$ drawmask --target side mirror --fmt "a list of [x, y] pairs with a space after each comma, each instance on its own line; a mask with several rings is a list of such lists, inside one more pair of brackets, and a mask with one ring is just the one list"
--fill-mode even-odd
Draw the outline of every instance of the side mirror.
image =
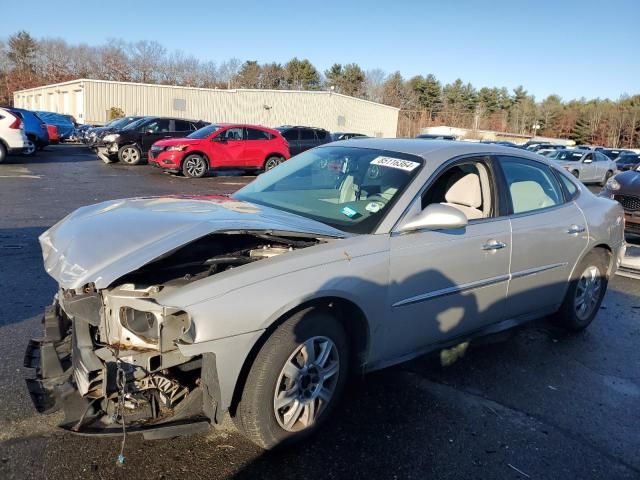
[[593, 162], [593, 160], [591, 159], [586, 159], [582, 161], [584, 162], [582, 163], [589, 164]]
[[150, 135], [154, 133], [154, 131], [150, 129], [144, 131], [145, 135]]
[[431, 204], [414, 216], [405, 220], [398, 230], [404, 233], [419, 230], [447, 230], [464, 228], [468, 223], [468, 219], [461, 211], [454, 207], [448, 205], [438, 204]]

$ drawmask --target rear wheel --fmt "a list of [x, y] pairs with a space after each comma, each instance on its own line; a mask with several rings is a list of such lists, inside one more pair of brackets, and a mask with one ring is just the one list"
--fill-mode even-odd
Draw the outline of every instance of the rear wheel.
[[28, 156], [32, 156], [36, 154], [37, 148], [36, 144], [33, 139], [30, 138], [29, 137], [25, 143], [25, 146], [23, 150], [23, 155]]
[[603, 186], [605, 186], [608, 180], [613, 176], [613, 172], [611, 171], [607, 171], [603, 180], [600, 185]]
[[555, 316], [558, 323], [570, 330], [579, 331], [587, 327], [593, 320], [597, 314], [607, 289], [608, 281], [607, 275], [609, 263], [609, 253], [602, 249], [596, 249], [591, 252], [577, 265], [561, 307]]
[[285, 160], [281, 157], [276, 156], [272, 156], [268, 158], [267, 159], [264, 164], [264, 170], [267, 171], [272, 169], [276, 167], [284, 161]]
[[125, 145], [119, 149], [118, 153], [118, 157], [120, 161], [130, 165], [136, 165], [140, 164], [142, 160], [142, 156], [141, 151], [136, 145]]
[[346, 335], [339, 321], [327, 312], [311, 308], [296, 313], [274, 331], [261, 348], [251, 367], [234, 416], [234, 421], [241, 432], [256, 444], [268, 449], [286, 443], [298, 441], [312, 433], [327, 419], [342, 393], [346, 380], [349, 356]]
[[193, 154], [187, 156], [184, 160], [182, 166], [182, 170], [183, 174], [187, 177], [194, 178], [201, 178], [207, 173], [208, 169], [208, 165], [205, 159], [201, 155]]

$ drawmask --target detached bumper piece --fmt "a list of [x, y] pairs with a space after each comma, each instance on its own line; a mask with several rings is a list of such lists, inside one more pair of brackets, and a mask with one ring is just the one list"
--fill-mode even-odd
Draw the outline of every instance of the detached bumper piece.
[[71, 339], [64, 332], [68, 325], [64, 325], [57, 312], [57, 306], [53, 305], [46, 309], [42, 320], [45, 328], [45, 337], [41, 339], [32, 339], [28, 344], [24, 360], [24, 367], [35, 369], [35, 378], [26, 379], [27, 387], [36, 410], [41, 413], [52, 413], [62, 408], [64, 395], [68, 392], [68, 382], [71, 375]]
[[[208, 431], [215, 419], [219, 396], [215, 358], [214, 354], [206, 354], [183, 364], [140, 377], [138, 370], [123, 363], [126, 373], [126, 392], [123, 403], [115, 385], [115, 360], [111, 358], [103, 359], [104, 349], [95, 350], [91, 342], [93, 326], [77, 317], [72, 322], [56, 304], [46, 309], [43, 319], [45, 330], [44, 338], [30, 340], [24, 358], [24, 366], [35, 370], [35, 376], [25, 380], [33, 403], [38, 412], [47, 414], [62, 409], [65, 415], [60, 427], [77, 434], [111, 436], [121, 435], [123, 420], [128, 433], [142, 433], [146, 439], [160, 439]], [[124, 351], [124, 355], [136, 353]]]

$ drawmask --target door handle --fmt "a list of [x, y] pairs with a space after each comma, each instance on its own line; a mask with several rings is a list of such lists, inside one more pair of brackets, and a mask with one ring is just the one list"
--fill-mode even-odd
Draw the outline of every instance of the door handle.
[[493, 251], [505, 248], [507, 245], [506, 243], [505, 243], [494, 239], [490, 240], [481, 247], [485, 251]]
[[572, 235], [576, 235], [585, 231], [585, 227], [579, 225], [573, 224], [568, 227], [566, 233]]

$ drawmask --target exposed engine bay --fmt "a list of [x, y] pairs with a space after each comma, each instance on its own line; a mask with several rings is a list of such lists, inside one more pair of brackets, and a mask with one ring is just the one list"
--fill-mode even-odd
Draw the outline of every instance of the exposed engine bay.
[[[159, 294], [226, 271], [318, 244], [323, 240], [311, 237], [285, 237], [262, 233], [230, 232], [211, 234], [183, 246], [125, 275], [103, 290], [97, 290], [90, 284], [80, 289], [60, 289], [52, 306], [47, 309], [44, 316], [45, 338], [30, 342], [25, 359], [25, 366], [36, 369], [36, 378], [26, 380], [34, 403], [40, 412], [51, 412], [63, 407], [66, 417], [62, 427], [81, 433], [119, 434], [124, 424], [128, 429], [143, 431], [150, 439], [202, 430], [217, 420], [217, 373], [214, 353], [185, 357], [178, 348], [178, 342], [191, 343], [191, 321], [188, 312], [158, 303], [157, 298]], [[150, 428], [169, 425], [164, 434], [153, 433]]]

